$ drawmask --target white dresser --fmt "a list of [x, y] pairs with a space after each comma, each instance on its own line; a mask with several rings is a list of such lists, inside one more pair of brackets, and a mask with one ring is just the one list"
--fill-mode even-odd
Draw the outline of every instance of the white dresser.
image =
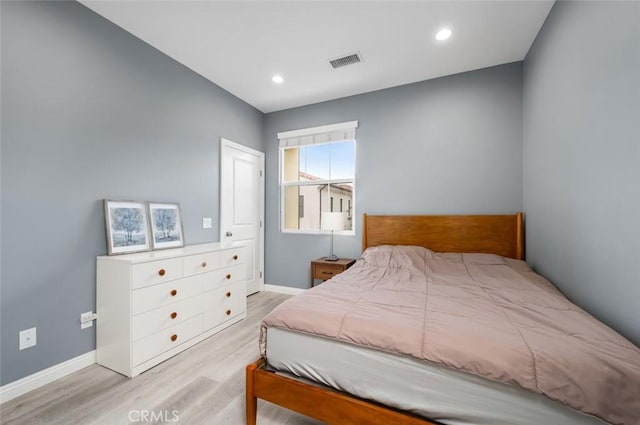
[[239, 244], [208, 243], [181, 248], [116, 256], [97, 256], [97, 363], [130, 377], [137, 375], [246, 317], [246, 280], [245, 247]]

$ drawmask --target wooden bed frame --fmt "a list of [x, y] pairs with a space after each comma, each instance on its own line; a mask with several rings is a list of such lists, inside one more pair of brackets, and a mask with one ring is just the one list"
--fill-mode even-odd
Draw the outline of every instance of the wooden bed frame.
[[[391, 216], [364, 215], [363, 228], [363, 250], [369, 247], [381, 245], [412, 245], [423, 246], [437, 252], [477, 252], [498, 254], [502, 256], [524, 260], [524, 238], [523, 213], [511, 215]], [[257, 398], [262, 399], [332, 425], [437, 425], [431, 421], [341, 392], [325, 387], [310, 384], [264, 369], [265, 359], [262, 358], [246, 367], [246, 425], [257, 425]]]

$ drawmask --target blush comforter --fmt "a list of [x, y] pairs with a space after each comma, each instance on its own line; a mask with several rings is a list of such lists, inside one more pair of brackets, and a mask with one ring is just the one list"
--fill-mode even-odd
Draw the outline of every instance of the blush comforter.
[[266, 327], [277, 327], [335, 339], [388, 352], [410, 356], [539, 393], [584, 413], [594, 415], [612, 424], [640, 425], [640, 349], [572, 303], [544, 278], [534, 273], [524, 262], [487, 254], [439, 254], [421, 247], [407, 246], [381, 246], [367, 249], [360, 260], [348, 270], [319, 286], [284, 302], [264, 319], [260, 340], [262, 355], [266, 354]]

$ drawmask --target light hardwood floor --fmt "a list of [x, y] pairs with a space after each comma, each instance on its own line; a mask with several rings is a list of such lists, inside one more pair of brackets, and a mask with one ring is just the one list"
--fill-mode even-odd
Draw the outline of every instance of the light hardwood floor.
[[[259, 357], [258, 344], [259, 325], [265, 315], [290, 296], [275, 293], [263, 292], [248, 297], [248, 317], [244, 320], [132, 379], [97, 365], [93, 365], [10, 401], [0, 406], [0, 424], [5, 425], [104, 425], [125, 424], [240, 425], [245, 424], [245, 366]], [[259, 401], [258, 425], [316, 425], [321, 423], [282, 408]]]

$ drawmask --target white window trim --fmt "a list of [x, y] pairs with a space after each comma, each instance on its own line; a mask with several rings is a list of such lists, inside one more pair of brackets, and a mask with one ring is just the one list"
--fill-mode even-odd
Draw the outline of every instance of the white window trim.
[[[316, 180], [305, 182], [282, 182], [284, 149], [313, 144], [318, 145], [353, 140], [355, 158], [357, 158], [357, 144], [354, 130], [358, 127], [358, 120], [341, 123], [296, 130], [286, 131], [277, 133], [279, 141], [279, 160], [280, 232], [290, 234], [329, 235], [331, 231], [319, 229], [286, 229], [284, 213], [285, 209], [284, 188], [291, 186], [298, 186], [349, 183], [353, 183], [352, 202], [352, 230], [334, 231], [334, 235], [354, 236], [356, 224], [355, 217], [357, 217], [356, 210], [356, 180], [354, 167], [354, 177], [350, 179]], [[319, 141], [313, 136], [324, 136], [325, 140]]]

